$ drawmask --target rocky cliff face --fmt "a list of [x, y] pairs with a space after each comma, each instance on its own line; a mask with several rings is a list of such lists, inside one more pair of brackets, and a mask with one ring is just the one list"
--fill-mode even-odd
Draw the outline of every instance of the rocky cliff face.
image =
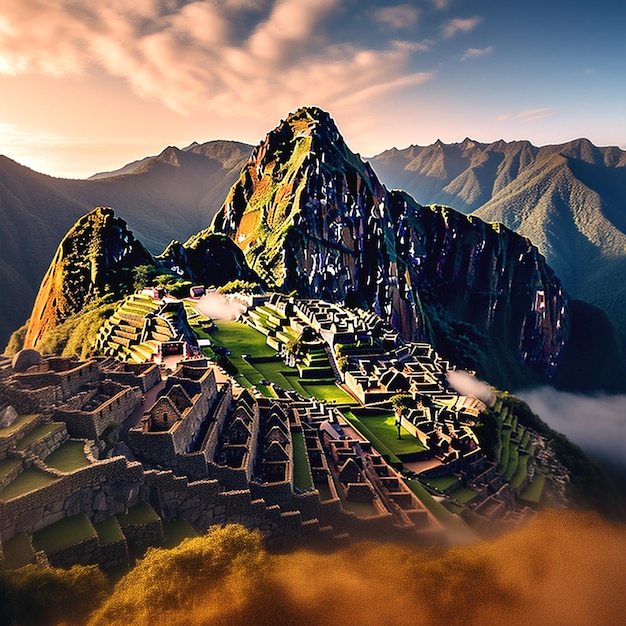
[[349, 150], [328, 113], [316, 108], [303, 108], [288, 117], [256, 147], [211, 227], [229, 236], [242, 248], [250, 265], [269, 285], [285, 291], [297, 290], [300, 296], [371, 306], [409, 339], [427, 339], [439, 336], [439, 342], [461, 329], [470, 343], [480, 344], [480, 335], [500, 344], [541, 375], [551, 374], [566, 337], [567, 303], [559, 282], [531, 242], [507, 229], [467, 217], [449, 208], [421, 206], [405, 193], [385, 189], [370, 166]]
[[577, 139], [564, 144], [535, 147], [527, 141], [482, 143], [466, 139], [462, 143], [446, 144], [439, 141], [429, 146], [411, 146], [402, 150], [392, 149], [372, 158], [372, 164], [385, 184], [405, 190], [421, 203], [438, 203], [451, 206], [465, 213], [472, 212], [483, 220], [500, 222], [532, 240], [558, 275], [570, 296], [603, 308], [622, 330], [626, 330], [626, 311], [623, 305], [626, 297], [626, 286], [621, 278], [626, 270], [626, 222], [623, 208], [626, 204], [626, 152], [616, 147], [597, 147], [585, 139]]
[[60, 244], [40, 287], [26, 332], [25, 347], [36, 347], [45, 332], [57, 323], [80, 311], [88, 301], [108, 293], [118, 297], [133, 286], [132, 270], [135, 266], [154, 263], [152, 257], [128, 229], [124, 220], [115, 217], [112, 208], [98, 207], [80, 219], [70, 230]]
[[219, 286], [235, 280], [240, 280], [257, 283], [261, 283], [260, 278], [248, 266], [242, 250], [228, 238], [222, 235], [215, 235], [203, 230], [183, 244], [178, 241], [172, 241], [157, 259], [173, 271], [184, 276], [195, 284], [210, 286]]

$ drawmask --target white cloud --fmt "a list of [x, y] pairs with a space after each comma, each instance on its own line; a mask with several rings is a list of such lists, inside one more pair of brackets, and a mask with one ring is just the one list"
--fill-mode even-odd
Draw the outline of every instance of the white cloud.
[[[219, 1], [149, 0], [111, 0], [101, 3], [82, 3], [77, 0], [59, 0], [54, 3], [43, 3], [39, 0], [0, 0], [0, 72], [7, 74], [37, 73], [55, 76], [81, 75], [99, 67], [124, 80], [142, 97], [156, 100], [181, 113], [201, 110], [213, 110], [232, 115], [255, 115], [266, 117], [280, 114], [302, 102], [317, 103], [330, 108], [338, 100], [362, 101], [371, 96], [373, 84], [379, 94], [419, 83], [431, 75], [410, 70], [411, 54], [428, 45], [409, 42], [381, 41], [375, 50], [329, 39], [327, 25], [342, 9], [342, 0], [223, 0]], [[387, 25], [399, 24], [401, 15], [405, 24], [417, 20], [417, 10], [407, 4], [394, 7], [380, 16]]]
[[461, 395], [472, 396], [482, 401], [489, 406], [493, 406], [496, 399], [495, 393], [491, 387], [485, 383], [479, 380], [473, 375], [468, 372], [460, 370], [448, 370], [446, 373], [446, 378], [451, 387]]
[[566, 435], [570, 440], [589, 452], [614, 460], [622, 465], [626, 464], [626, 395], [611, 395], [589, 396], [558, 391], [549, 387], [543, 387], [516, 393], [519, 397], [526, 401], [535, 412], [554, 429]]
[[444, 37], [449, 38], [460, 32], [468, 32], [474, 29], [483, 19], [479, 17], [473, 17], [471, 18], [455, 18], [446, 22], [442, 28]]
[[430, 50], [433, 44], [432, 40], [424, 40], [420, 42], [415, 41], [393, 40], [392, 39], [391, 43], [394, 48], [410, 52], [415, 52], [419, 51], [424, 52]]
[[471, 48], [467, 49], [461, 58], [462, 61], [473, 60], [489, 54], [493, 51], [493, 46], [489, 46], [482, 49], [476, 48]]
[[514, 119], [518, 119], [527, 122], [532, 122], [551, 117], [554, 115], [554, 110], [550, 108], [537, 108], [535, 109], [526, 110], [516, 113], [505, 113], [497, 117], [497, 121], [504, 121]]
[[419, 10], [414, 6], [407, 4], [385, 7], [374, 12], [374, 19], [379, 23], [391, 28], [396, 29], [410, 28], [416, 25], [419, 17]]

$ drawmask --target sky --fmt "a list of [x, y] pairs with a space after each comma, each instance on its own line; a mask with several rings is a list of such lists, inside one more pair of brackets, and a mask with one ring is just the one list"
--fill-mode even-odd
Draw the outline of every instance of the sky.
[[318, 105], [331, 113], [351, 148], [366, 157], [391, 147], [460, 142], [466, 137], [482, 142], [528, 139], [535, 145], [557, 144], [585, 136], [597, 145], [616, 145], [626, 150], [626, 4], [612, 0], [550, 0], [422, 0], [414, 2], [355, 0], [101, 0], [0, 0], [0, 153], [38, 171], [61, 177], [83, 178], [159, 152], [168, 145], [183, 147], [196, 140], [231, 139], [256, 144], [291, 111], [303, 105]]

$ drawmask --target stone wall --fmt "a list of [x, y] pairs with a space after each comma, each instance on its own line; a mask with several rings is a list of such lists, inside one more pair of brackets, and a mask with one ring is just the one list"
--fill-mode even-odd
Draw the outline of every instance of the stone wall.
[[93, 536], [83, 540], [52, 553], [46, 553], [50, 565], [54, 567], [69, 568], [75, 565], [86, 565], [91, 564], [97, 561], [100, 547], [97, 536]]
[[23, 450], [24, 453], [33, 455], [40, 459], [44, 459], [58, 448], [68, 439], [68, 435], [66, 427], [64, 423], [57, 423], [57, 428], [42, 438], [31, 442]]
[[[17, 385], [24, 389], [36, 390], [47, 387], [56, 387], [60, 389], [62, 399], [68, 398], [76, 394], [80, 388], [87, 384], [99, 381], [101, 377], [100, 369], [96, 361], [78, 362], [63, 360], [63, 366], [76, 365], [70, 369], [62, 370], [60, 358], [50, 358], [45, 361], [51, 367], [47, 372], [20, 373], [14, 374], [14, 379]], [[59, 370], [54, 369], [59, 365]]]
[[54, 414], [54, 419], [65, 421], [70, 437], [96, 439], [110, 424], [121, 424], [136, 407], [141, 399], [141, 391], [137, 388], [125, 387], [98, 407], [92, 411], [59, 409]]
[[0, 536], [4, 541], [21, 532], [32, 533], [64, 518], [82, 513], [97, 521], [117, 512], [122, 512], [135, 503], [138, 499], [140, 486], [143, 482], [143, 469], [140, 463], [129, 462], [123, 457], [116, 457], [74, 471], [34, 491], [24, 494], [6, 502], [0, 502]]
[[137, 387], [144, 393], [156, 385], [161, 379], [161, 372], [159, 366], [155, 364], [141, 363], [143, 364], [124, 363], [124, 370], [105, 370], [106, 377], [113, 381], [129, 386]]
[[25, 436], [35, 428], [46, 421], [45, 416], [40, 414], [34, 419], [23, 424], [14, 431], [7, 435], [0, 436], [0, 459], [6, 458], [9, 451], [16, 446], [17, 442], [21, 440]]
[[61, 400], [60, 394], [60, 390], [54, 387], [49, 387], [33, 391], [21, 389], [11, 382], [0, 381], [0, 396], [4, 404], [13, 406], [19, 414], [28, 414], [40, 412], [40, 407], [49, 406]]

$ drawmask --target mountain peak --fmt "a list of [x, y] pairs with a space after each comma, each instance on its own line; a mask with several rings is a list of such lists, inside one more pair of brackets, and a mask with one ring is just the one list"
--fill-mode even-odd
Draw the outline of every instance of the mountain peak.
[[56, 323], [83, 309], [88, 302], [108, 292], [118, 295], [132, 288], [132, 268], [138, 265], [152, 263], [152, 257], [134, 236], [123, 219], [116, 217], [112, 208], [99, 206], [79, 219], [62, 240], [42, 282], [28, 327], [25, 342], [27, 347], [35, 347], [48, 329], [53, 328]]

